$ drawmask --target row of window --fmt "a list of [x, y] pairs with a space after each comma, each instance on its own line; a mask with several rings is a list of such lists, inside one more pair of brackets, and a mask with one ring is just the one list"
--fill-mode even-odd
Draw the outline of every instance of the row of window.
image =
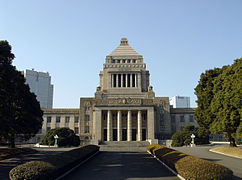
[[[57, 122], [55, 123], [60, 123], [61, 119], [61, 116], [56, 116], [55, 121]], [[70, 116], [65, 116], [65, 123], [69, 123], [70, 121]], [[51, 123], [52, 119], [52, 117], [51, 116], [47, 116], [47, 123]], [[79, 118], [80, 117], [76, 116], [74, 118], [74, 123], [78, 123], [79, 122]]]
[[134, 59], [130, 60], [132, 59], [122, 60], [118, 60], [120, 59], [116, 60], [112, 60], [111, 63], [135, 63], [138, 62]]
[[[194, 119], [193, 115], [189, 115], [189, 122], [194, 122]], [[171, 122], [174, 123], [176, 122], [175, 116], [173, 114], [171, 117]], [[180, 118], [180, 122], [185, 122], [185, 118], [184, 115], [181, 115]]]

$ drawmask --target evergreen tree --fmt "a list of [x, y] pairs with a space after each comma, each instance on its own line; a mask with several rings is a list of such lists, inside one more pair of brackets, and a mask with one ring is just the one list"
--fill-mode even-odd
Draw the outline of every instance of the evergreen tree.
[[[221, 133], [226, 132], [226, 136], [229, 138], [230, 146], [236, 146], [235, 141], [236, 133], [238, 129], [239, 132], [239, 127], [241, 123], [240, 116], [241, 118], [241, 86], [242, 82], [241, 80], [242, 58], [234, 61], [234, 63], [230, 66], [224, 66], [221, 73], [214, 81], [214, 88], [213, 90], [215, 95], [211, 103], [211, 111], [215, 116], [214, 120], [210, 126], [210, 131], [213, 133]], [[237, 136], [241, 136], [238, 131]]]
[[214, 87], [213, 80], [219, 75], [222, 69], [216, 68], [212, 70], [207, 70], [206, 72], [201, 74], [199, 82], [195, 89], [195, 94], [197, 97], [197, 101], [196, 101], [198, 106], [195, 110], [195, 112], [194, 117], [199, 126], [198, 129], [198, 135], [203, 137], [205, 145], [209, 143], [209, 133], [210, 135], [209, 127], [210, 125], [213, 121], [215, 117], [213, 113], [211, 111], [211, 102], [214, 96], [214, 90], [213, 92]]
[[204, 135], [208, 136], [211, 132], [213, 134], [220, 133], [226, 133], [227, 136], [230, 142], [230, 146], [236, 146], [234, 137], [241, 138], [241, 119], [240, 121], [241, 113], [241, 66], [242, 58], [237, 60], [230, 66], [225, 66], [220, 69], [216, 68], [212, 70], [209, 70], [201, 74], [199, 83], [195, 89], [195, 93], [197, 96], [197, 103], [198, 107], [195, 111], [195, 119], [199, 126], [198, 135]]
[[0, 41], [0, 125], [0, 136], [4, 138], [5, 140], [10, 142], [10, 147], [15, 147], [15, 141], [16, 137], [20, 137], [25, 140], [27, 140], [34, 136], [39, 130], [42, 126], [43, 119], [42, 118], [43, 113], [37, 100], [35, 95], [30, 92], [29, 86], [25, 84], [25, 80], [23, 75], [18, 71], [16, 69], [12, 64], [13, 58], [14, 60], [14, 55], [11, 51], [11, 47], [7, 41]]

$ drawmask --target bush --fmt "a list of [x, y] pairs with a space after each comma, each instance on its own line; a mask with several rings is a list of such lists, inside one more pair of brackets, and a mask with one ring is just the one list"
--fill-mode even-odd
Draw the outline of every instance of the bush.
[[182, 130], [177, 132], [173, 134], [172, 138], [172, 142], [171, 146], [176, 147], [182, 146], [186, 145], [186, 146], [190, 145], [191, 141], [191, 135], [194, 134], [195, 134], [195, 144], [207, 144], [209, 143], [208, 138], [208, 136], [202, 134], [201, 132], [201, 128], [195, 128], [195, 126], [193, 125], [186, 125]]
[[69, 170], [96, 152], [99, 151], [99, 147], [94, 145], [90, 145], [75, 149], [54, 155], [50, 155], [45, 157], [42, 161], [32, 161], [15, 167], [10, 171], [9, 176], [11, 180], [20, 180], [24, 179], [28, 180], [32, 179], [39, 180], [54, 179], [58, 177], [62, 174]]
[[188, 155], [161, 145], [156, 144], [152, 144], [152, 145], [147, 146], [147, 150], [154, 155], [184, 178], [188, 180], [191, 179], [202, 180], [206, 179], [206, 180], [210, 179], [219, 180], [228, 180], [232, 179], [233, 172], [229, 169], [221, 165], [195, 157]]
[[28, 180], [34, 180], [32, 179], [39, 180], [50, 179], [51, 177], [50, 175], [54, 172], [55, 168], [54, 166], [49, 163], [41, 161], [30, 161], [32, 162], [28, 162], [22, 165], [20, 165], [10, 171], [10, 175], [9, 175], [11, 180], [23, 179]]
[[40, 144], [45, 145], [51, 145], [53, 146], [55, 142], [54, 136], [57, 135], [59, 136], [57, 143], [58, 141], [58, 146], [79, 146], [80, 144], [80, 140], [79, 136], [75, 135], [74, 131], [68, 128], [55, 128], [57, 129], [52, 129], [47, 132], [47, 133], [42, 139]]

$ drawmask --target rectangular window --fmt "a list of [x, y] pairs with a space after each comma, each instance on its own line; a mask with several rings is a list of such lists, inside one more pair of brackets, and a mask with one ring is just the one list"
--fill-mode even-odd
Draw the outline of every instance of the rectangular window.
[[47, 133], [50, 129], [51, 131], [51, 127], [47, 127], [46, 131], [47, 129]]
[[47, 116], [47, 123], [51, 123], [51, 116]]
[[193, 115], [190, 115], [189, 117], [189, 121], [192, 122], [194, 122], [194, 118]]
[[89, 115], [85, 115], [85, 120], [86, 122], [90, 121], [90, 116]]
[[172, 125], [171, 128], [172, 133], [176, 132], [176, 126]]
[[69, 123], [70, 119], [69, 115], [68, 117], [67, 115], [65, 118], [65, 123]]
[[79, 129], [80, 128], [76, 127], [74, 129], [75, 134], [79, 134]]
[[77, 123], [79, 122], [79, 117], [77, 116], [74, 117], [74, 122]]
[[89, 126], [85, 126], [84, 129], [84, 133], [89, 133]]
[[180, 117], [180, 122], [185, 122], [184, 115], [183, 115], [181, 116]]
[[175, 115], [172, 115], [171, 118], [171, 122], [174, 123], [176, 122], [175, 117]]
[[85, 109], [87, 111], [91, 110], [90, 109], [90, 106], [86, 106]]
[[56, 123], [60, 123], [61, 116], [60, 118], [60, 116], [56, 116]]

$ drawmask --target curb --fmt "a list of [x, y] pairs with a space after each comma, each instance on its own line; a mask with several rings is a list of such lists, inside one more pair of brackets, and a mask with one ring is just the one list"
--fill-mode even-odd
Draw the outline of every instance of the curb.
[[93, 157], [101, 151], [98, 151], [83, 161], [79, 164], [74, 167], [63, 174], [54, 180], [60, 180], [69, 174], [83, 164]]
[[180, 179], [183, 180], [185, 180], [185, 178], [184, 178], [177, 173], [172, 169], [164, 163], [158, 158], [154, 155], [148, 151], [147, 152], [155, 158], [162, 164], [170, 171]]
[[235, 158], [242, 159], [242, 158], [238, 156], [230, 155], [220, 152], [210, 149], [209, 151], [214, 153], [221, 154], [226, 156]]

